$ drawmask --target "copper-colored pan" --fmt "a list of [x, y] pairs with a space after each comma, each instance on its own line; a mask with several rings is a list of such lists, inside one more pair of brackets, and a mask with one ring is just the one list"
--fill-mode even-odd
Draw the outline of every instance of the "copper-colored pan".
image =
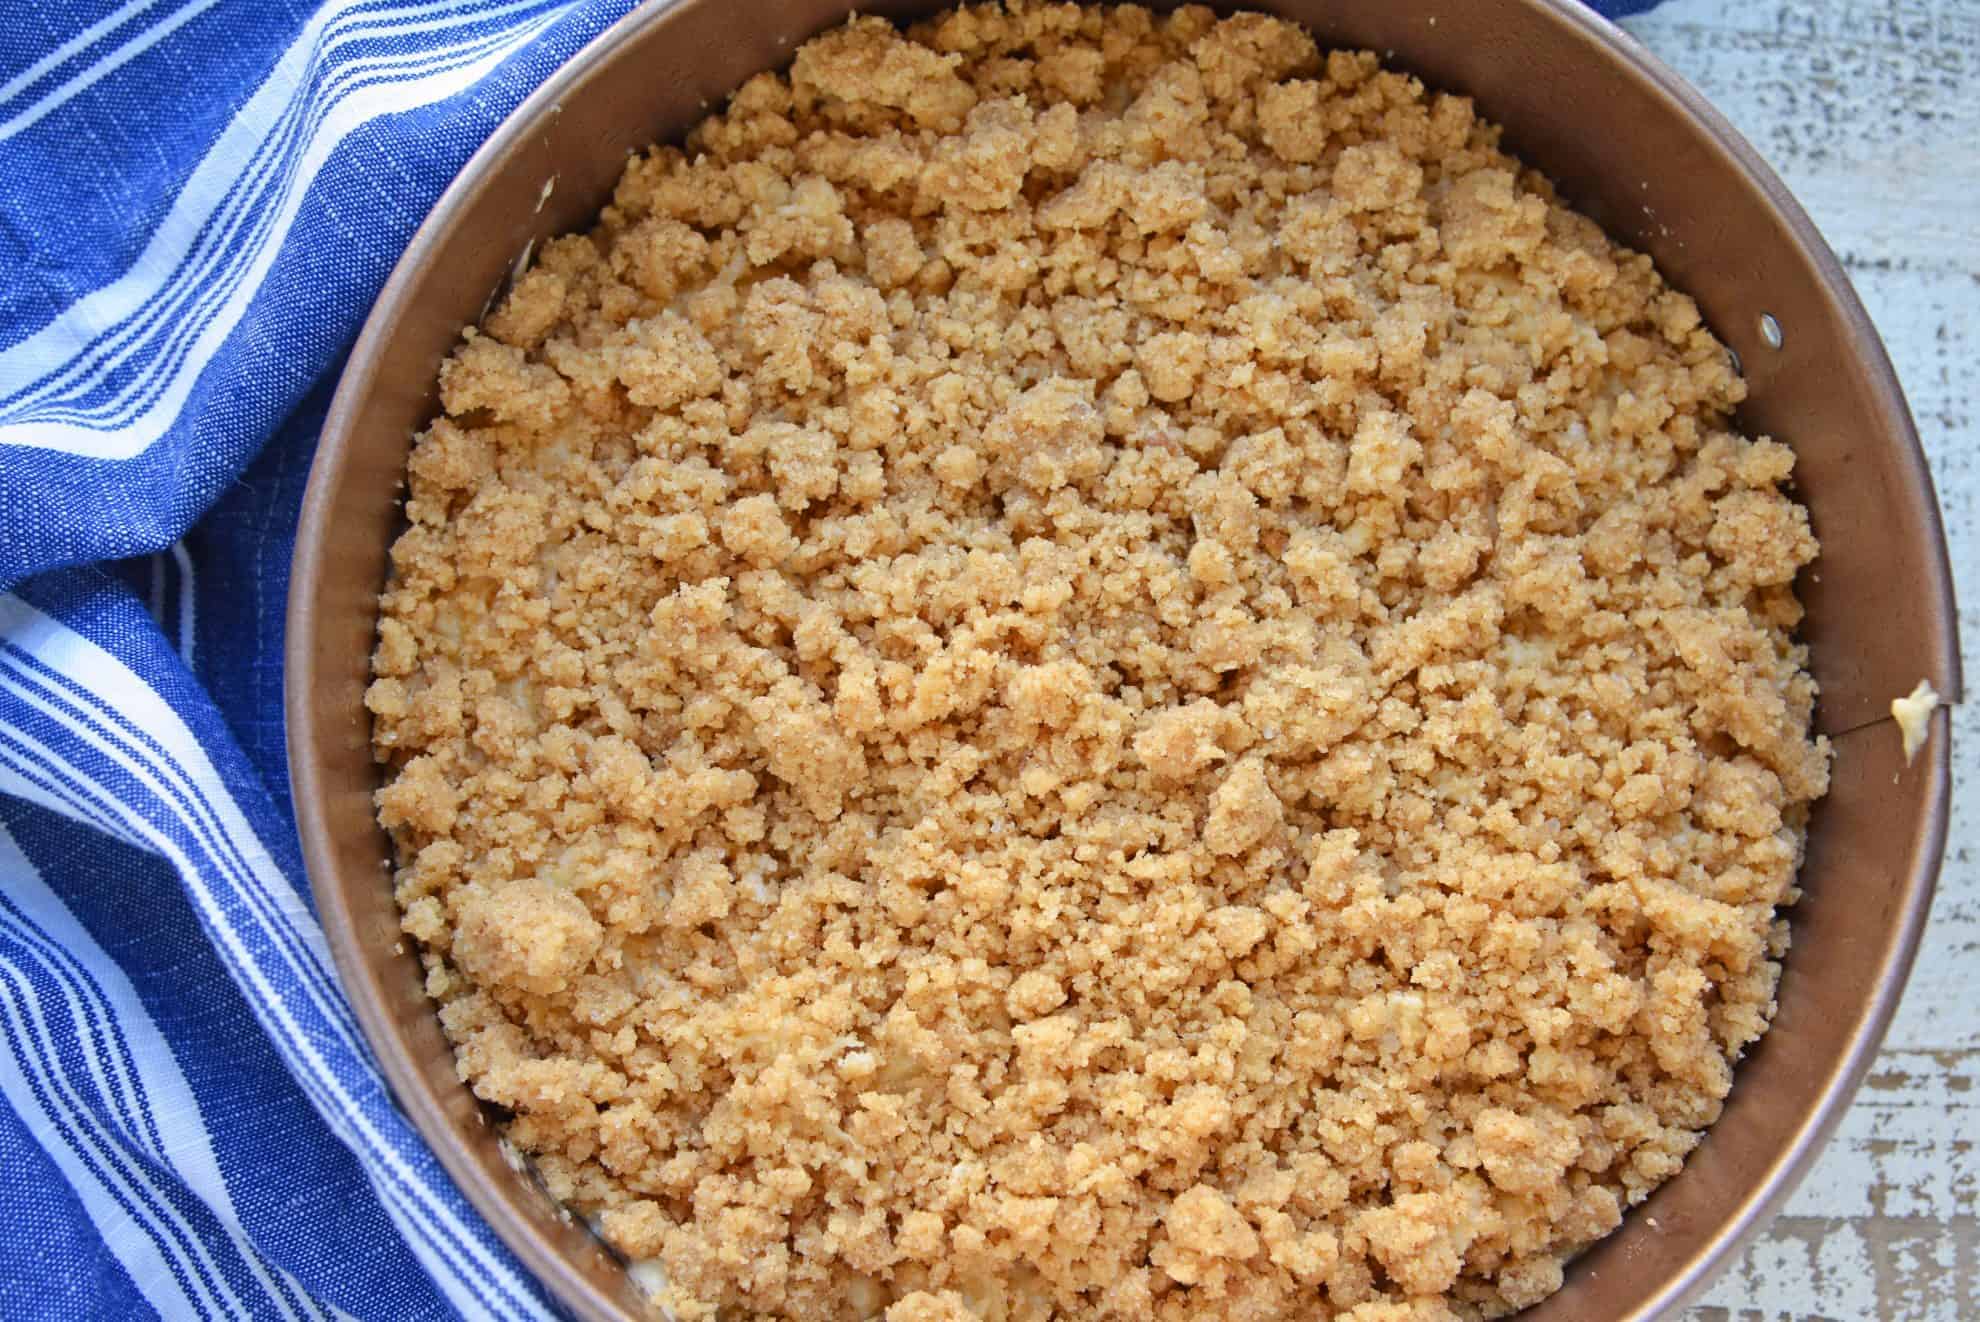
[[[1744, 424], [1789, 441], [1824, 554], [1802, 586], [1823, 728], [1836, 740], [1834, 787], [1815, 813], [1775, 1027], [1742, 1065], [1726, 1111], [1684, 1171], [1570, 1270], [1566, 1288], [1530, 1314], [1554, 1322], [1663, 1316], [1704, 1285], [1781, 1202], [1848, 1104], [1897, 1003], [1927, 911], [1945, 836], [1950, 779], [1947, 717], [1941, 711], [1920, 762], [1905, 767], [1886, 707], [1923, 677], [1951, 696], [1960, 686], [1947, 553], [1927, 469], [1889, 361], [1835, 258], [1766, 164], [1702, 98], [1625, 35], [1566, 0], [1289, 0], [1257, 5], [1306, 23], [1325, 44], [1376, 49], [1435, 85], [1472, 95], [1517, 151], [1620, 240], [1650, 253], [1742, 358], [1751, 389]], [[527, 100], [475, 155], [411, 242], [359, 338], [323, 433], [302, 516], [287, 621], [287, 714], [294, 795], [305, 861], [346, 989], [397, 1098], [470, 1199], [555, 1295], [584, 1320], [640, 1317], [639, 1303], [620, 1266], [506, 1164], [454, 1064], [399, 927], [370, 796], [377, 783], [361, 696], [410, 436], [434, 413], [436, 367], [463, 325], [477, 319], [526, 243], [589, 225], [633, 150], [678, 134], [752, 73], [783, 64], [795, 44], [847, 14], [845, 0], [682, 0], [647, 5], [605, 34]], [[903, 17], [939, 6], [885, 2], [879, 11]]]

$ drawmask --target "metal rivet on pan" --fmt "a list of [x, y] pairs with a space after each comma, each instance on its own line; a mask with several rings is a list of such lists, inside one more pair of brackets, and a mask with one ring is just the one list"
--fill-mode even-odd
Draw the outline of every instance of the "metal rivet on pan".
[[1769, 347], [1778, 350], [1783, 346], [1784, 338], [1780, 324], [1772, 314], [1762, 314], [1759, 320], [1759, 330], [1762, 338]]

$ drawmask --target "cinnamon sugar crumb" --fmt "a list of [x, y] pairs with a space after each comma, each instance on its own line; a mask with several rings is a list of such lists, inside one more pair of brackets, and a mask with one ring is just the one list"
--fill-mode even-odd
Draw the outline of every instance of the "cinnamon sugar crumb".
[[679, 1318], [1337, 1318], [1382, 1322], [1501, 1316], [1559, 1288], [1562, 1263], [1681, 1167], [1770, 1018], [1808, 804], [1827, 788], [1791, 579], [1817, 552], [1804, 512], [1782, 491], [1792, 452], [1731, 430], [1743, 385], [1692, 305], [1509, 157], [1469, 104], [1263, 16], [1017, 4], [962, 9], [902, 31], [862, 17], [803, 46], [788, 74], [757, 76], [686, 141], [634, 159], [594, 231], [555, 241], [441, 371], [443, 414], [417, 442], [369, 695], [400, 899], [462, 1072], [560, 1199], [590, 1217]]

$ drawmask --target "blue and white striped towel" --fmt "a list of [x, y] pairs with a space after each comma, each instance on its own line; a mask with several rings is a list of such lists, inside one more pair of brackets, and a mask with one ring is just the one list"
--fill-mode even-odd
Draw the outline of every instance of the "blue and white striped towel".
[[[630, 6], [631, 0], [89, 0], [11, 6], [0, 29], [0, 1214], [0, 1318], [554, 1317], [543, 1294], [466, 1204], [391, 1102], [341, 997], [300, 868], [289, 805], [281, 715], [281, 631], [292, 536], [312, 447], [344, 353], [403, 244], [467, 155], [530, 89]], [[1648, 8], [1647, 0], [1611, 0], [1605, 13]]]

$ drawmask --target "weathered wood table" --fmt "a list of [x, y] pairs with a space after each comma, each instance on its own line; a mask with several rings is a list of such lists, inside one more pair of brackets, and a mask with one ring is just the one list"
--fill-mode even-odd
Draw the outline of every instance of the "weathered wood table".
[[[1674, 0], [1625, 26], [1706, 93], [1774, 165], [1839, 253], [1889, 347], [1924, 438], [1950, 536], [1967, 676], [1980, 675], [1980, 240], [1980, 0]], [[1956, 788], [1950, 842], [1933, 916], [1915, 972], [1878, 1064], [1831, 1145], [1772, 1227], [1688, 1316], [1689, 1322], [1752, 1322], [1815, 1319], [1945, 1322], [1980, 1317], [1980, 1091], [1980, 798], [1980, 704], [1970, 702], [1953, 716]]]

